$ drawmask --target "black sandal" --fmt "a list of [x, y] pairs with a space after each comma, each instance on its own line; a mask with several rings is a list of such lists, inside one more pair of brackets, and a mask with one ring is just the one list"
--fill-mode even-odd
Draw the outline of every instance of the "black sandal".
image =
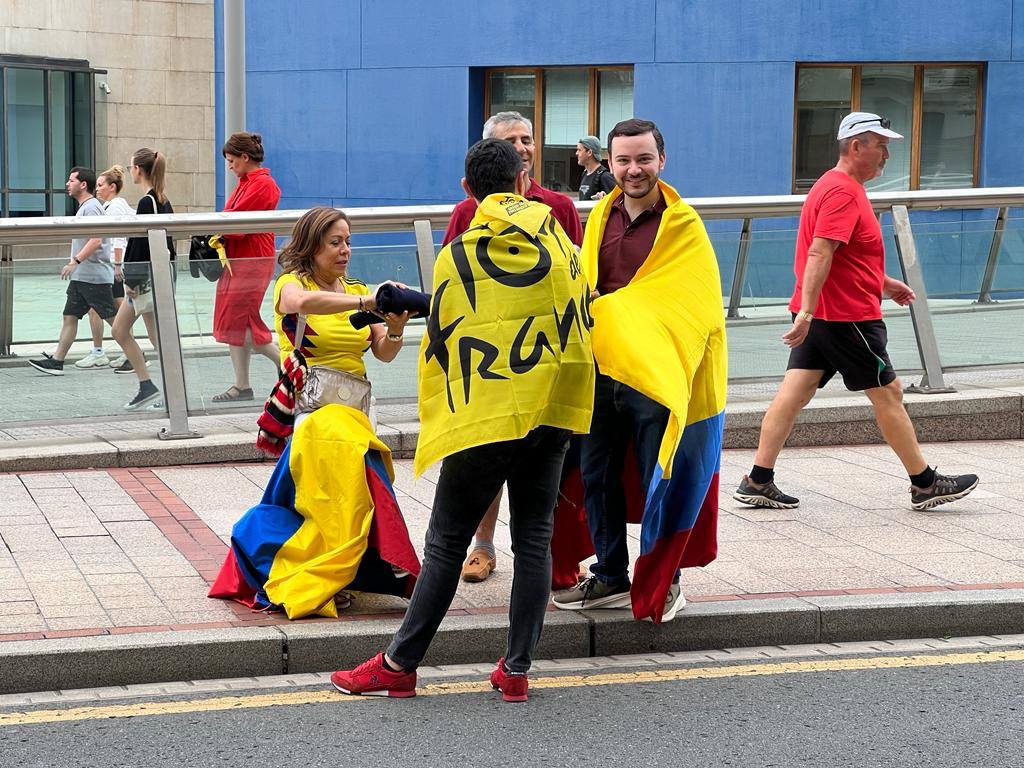
[[252, 388], [241, 389], [233, 385], [224, 392], [212, 397], [212, 402], [227, 402], [246, 401], [254, 399], [254, 393]]

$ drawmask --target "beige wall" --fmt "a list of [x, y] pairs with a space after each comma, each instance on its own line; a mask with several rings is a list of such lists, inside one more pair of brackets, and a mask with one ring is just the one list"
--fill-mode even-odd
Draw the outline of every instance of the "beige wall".
[[[213, 210], [215, 205], [214, 88], [214, 0], [0, 0], [0, 53], [87, 60], [95, 68], [108, 70], [95, 79], [109, 84], [110, 94], [96, 88], [97, 167], [100, 171], [116, 162], [125, 166], [136, 148], [148, 146], [161, 150], [168, 158], [168, 195], [177, 212]], [[125, 190], [125, 197], [134, 202], [140, 193], [133, 187]]]

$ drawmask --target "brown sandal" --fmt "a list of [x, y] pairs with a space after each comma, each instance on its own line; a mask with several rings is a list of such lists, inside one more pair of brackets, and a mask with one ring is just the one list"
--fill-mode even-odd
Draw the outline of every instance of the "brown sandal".
[[224, 392], [212, 397], [212, 402], [225, 402], [246, 401], [254, 399], [254, 393], [252, 388], [241, 389], [233, 385]]

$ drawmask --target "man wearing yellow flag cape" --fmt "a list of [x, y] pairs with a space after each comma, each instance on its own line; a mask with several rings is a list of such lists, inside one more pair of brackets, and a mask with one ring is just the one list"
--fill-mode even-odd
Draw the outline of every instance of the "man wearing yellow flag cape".
[[[680, 567], [708, 565], [717, 555], [717, 495], [727, 375], [727, 354], [719, 272], [714, 253], [700, 218], [660, 176], [665, 160], [664, 140], [655, 123], [634, 118], [615, 125], [608, 137], [610, 164], [618, 186], [595, 207], [588, 221], [581, 258], [596, 297], [591, 305], [593, 350], [598, 368], [592, 429], [581, 441], [579, 462], [584, 505], [560, 504], [553, 544], [556, 576], [574, 572], [578, 559], [597, 554], [589, 577], [554, 597], [556, 607], [573, 610], [632, 606], [634, 617], [659, 622], [671, 620], [686, 602], [679, 584]], [[626, 521], [641, 522], [640, 555], [629, 578]], [[590, 537], [574, 535], [573, 522], [582, 523], [584, 510]]]
[[335, 672], [331, 682], [344, 693], [406, 697], [415, 695], [416, 670], [454, 597], [465, 555], [479, 522], [502, 485], [507, 482], [511, 515], [510, 528], [515, 555], [507, 647], [489, 680], [508, 702], [527, 699], [527, 673], [541, 631], [550, 591], [552, 526], [563, 461], [572, 434], [588, 432], [593, 405], [594, 371], [587, 306], [589, 287], [575, 248], [547, 205], [524, 198], [530, 177], [510, 142], [491, 138], [477, 143], [467, 153], [464, 186], [480, 204], [468, 230], [442, 249], [435, 266], [432, 304], [419, 364], [419, 407], [421, 430], [414, 463], [417, 474], [443, 459], [425, 542], [423, 566], [403, 623], [387, 650], [354, 669]]

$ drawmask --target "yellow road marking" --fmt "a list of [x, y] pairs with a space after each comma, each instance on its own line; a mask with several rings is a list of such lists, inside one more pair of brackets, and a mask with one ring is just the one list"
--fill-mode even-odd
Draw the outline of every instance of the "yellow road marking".
[[[653, 683], [788, 674], [850, 671], [1015, 662], [1024, 661], [1024, 650], [979, 652], [860, 658], [842, 658], [705, 667], [662, 669], [617, 673], [606, 673], [530, 678], [530, 689]], [[374, 700], [369, 697], [348, 696], [327, 690], [245, 696], [232, 696], [180, 701], [153, 701], [122, 705], [96, 706], [4, 713], [0, 714], [0, 727], [60, 722], [218, 711], [328, 703], [354, 703]], [[419, 696], [478, 693], [492, 690], [489, 683], [480, 681], [429, 684], [416, 689]]]

